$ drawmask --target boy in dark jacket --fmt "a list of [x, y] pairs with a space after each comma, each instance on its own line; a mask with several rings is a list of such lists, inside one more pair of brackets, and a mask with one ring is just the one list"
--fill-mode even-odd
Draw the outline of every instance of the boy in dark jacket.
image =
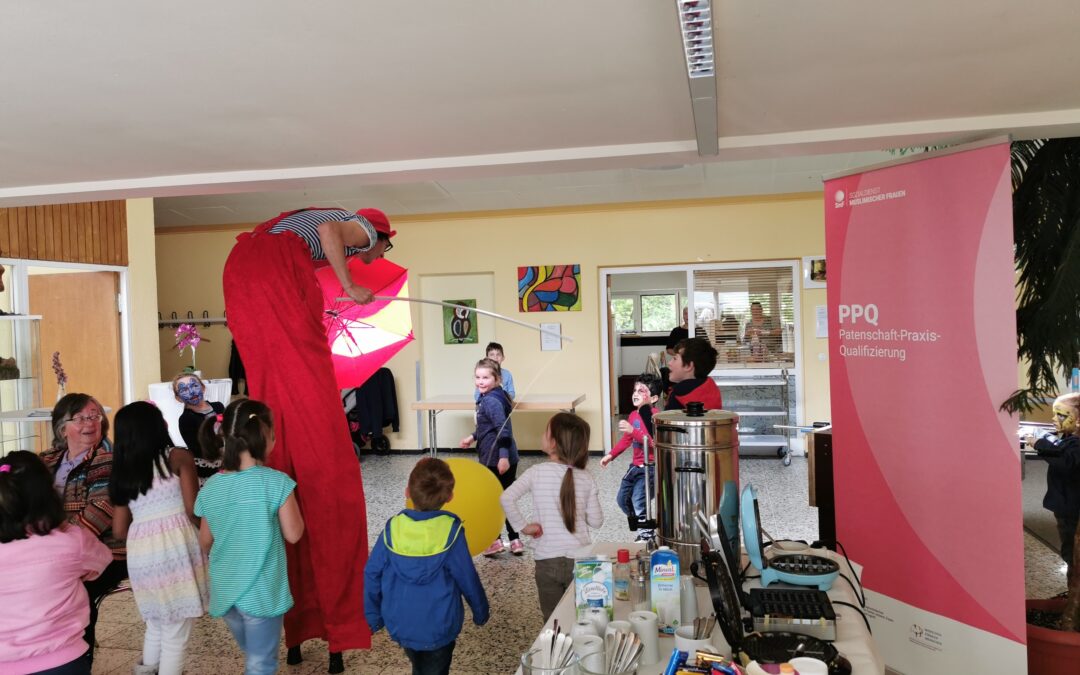
[[721, 392], [709, 375], [715, 366], [717, 358], [717, 352], [705, 338], [690, 338], [682, 341], [676, 345], [674, 355], [668, 363], [671, 386], [667, 393], [667, 401], [664, 410], [683, 410], [689, 402], [702, 402], [705, 410], [722, 409]]
[[389, 521], [374, 547], [365, 568], [364, 613], [372, 631], [376, 632], [385, 626], [391, 638], [400, 644], [412, 664], [412, 675], [447, 675], [464, 617], [462, 597], [469, 603], [475, 625], [483, 625], [489, 618], [488, 600], [470, 556], [462, 524], [457, 516], [440, 508], [452, 498], [455, 481], [447, 462], [434, 458], [424, 458], [418, 462], [409, 476], [405, 497], [412, 500], [415, 508], [403, 510]]
[[1029, 447], [1033, 447], [1047, 463], [1047, 492], [1043, 501], [1043, 506], [1054, 513], [1061, 541], [1061, 555], [1068, 566], [1067, 577], [1071, 582], [1074, 574], [1080, 573], [1074, 566], [1074, 545], [1080, 511], [1080, 434], [1080, 394], [1070, 393], [1057, 398], [1053, 405], [1055, 432], [1045, 434], [1037, 439], [1029, 436], [1025, 439]]

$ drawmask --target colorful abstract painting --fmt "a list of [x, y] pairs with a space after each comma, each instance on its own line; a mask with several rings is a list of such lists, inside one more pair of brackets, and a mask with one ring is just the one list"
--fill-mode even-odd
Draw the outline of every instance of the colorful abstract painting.
[[[459, 307], [447, 307], [443, 306], [444, 344], [476, 344], [478, 340], [478, 333], [475, 313]], [[445, 300], [444, 302], [465, 307], [476, 308], [476, 299], [463, 299], [461, 300]]]
[[518, 267], [519, 310], [523, 312], [568, 311], [581, 311], [580, 265], [555, 265], [551, 266], [540, 266]]

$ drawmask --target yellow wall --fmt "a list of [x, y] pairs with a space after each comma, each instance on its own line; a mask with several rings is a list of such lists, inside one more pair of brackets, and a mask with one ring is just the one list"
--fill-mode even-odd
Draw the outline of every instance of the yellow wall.
[[[158, 232], [156, 255], [158, 286], [158, 307], [163, 319], [170, 319], [174, 312], [182, 320], [189, 312], [200, 318], [205, 310], [210, 317], [223, 317], [222, 272], [226, 258], [235, 240], [238, 230], [221, 228], [211, 232], [191, 232], [179, 235]], [[227, 374], [231, 336], [227, 328], [220, 324], [207, 327], [197, 323], [198, 330], [205, 341], [197, 349], [195, 363], [205, 378], [225, 378]], [[155, 345], [155, 353], [160, 355], [161, 381], [167, 381], [192, 363], [191, 351], [186, 349], [182, 357], [175, 348], [175, 329], [164, 328], [157, 331], [158, 341]]]
[[[598, 309], [598, 268], [634, 265], [793, 259], [824, 253], [823, 209], [820, 194], [803, 194], [769, 198], [745, 198], [394, 218], [397, 235], [391, 259], [411, 270], [412, 279], [424, 278], [423, 297], [442, 300], [436, 275], [492, 274], [494, 285], [494, 311], [533, 323], [560, 321], [563, 334], [575, 338], [560, 352], [540, 352], [538, 333], [498, 322], [493, 334], [480, 334], [481, 345], [461, 356], [465, 363], [474, 363], [484, 343], [493, 338], [503, 343], [519, 393], [584, 392], [588, 398], [579, 411], [594, 428], [592, 449], [602, 448], [600, 323], [603, 315]], [[209, 311], [212, 317], [222, 312], [221, 269], [239, 229], [160, 230], [157, 236], [158, 298], [162, 314]], [[584, 300], [582, 312], [531, 314], [517, 312], [516, 266], [581, 263]], [[825, 290], [806, 290], [802, 296], [806, 420], [829, 419], [828, 363], [817, 358], [826, 351], [826, 340], [814, 338], [814, 306], [825, 303]], [[420, 309], [413, 310], [418, 342], [406, 347], [388, 365], [394, 371], [402, 413], [402, 430], [390, 437], [393, 448], [419, 448], [415, 414], [407, 409], [415, 394], [415, 363], [422, 358], [419, 340], [442, 340], [442, 334], [420, 335]], [[198, 364], [208, 378], [226, 376], [229, 337], [225, 329], [210, 328], [204, 332], [214, 341], [199, 348]], [[536, 449], [545, 418], [540, 413], [515, 416], [515, 431], [521, 448]], [[171, 332], [161, 330], [162, 375], [167, 377], [188, 363], [174, 356]], [[422, 363], [423, 368], [470, 370], [460, 364]], [[440, 435], [440, 445], [451, 445], [451, 423]], [[473, 390], [468, 376], [459, 385], [462, 393]]]
[[129, 199], [126, 204], [128, 255], [129, 306], [131, 314], [132, 398], [139, 401], [148, 395], [148, 385], [161, 379], [158, 345], [157, 309], [158, 297], [157, 268], [152, 253], [156, 244], [154, 222], [153, 199]]

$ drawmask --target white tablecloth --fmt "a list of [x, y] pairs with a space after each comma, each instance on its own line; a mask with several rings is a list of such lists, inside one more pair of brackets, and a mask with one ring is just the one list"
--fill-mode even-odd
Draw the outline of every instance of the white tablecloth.
[[[840, 605], [833, 605], [837, 616], [837, 640], [832, 644], [852, 663], [853, 675], [883, 675], [885, 671], [884, 661], [862, 618], [856, 610]], [[553, 627], [554, 620], [558, 619], [562, 630], [567, 633], [575, 622], [574, 588], [572, 584], [545, 625], [545, 629]], [[675, 646], [673, 636], [664, 636], [659, 639], [660, 663], [640, 666], [636, 672], [640, 675], [661, 674]], [[838, 578], [828, 593], [830, 599], [858, 604], [854, 592], [843, 579]], [[594, 553], [608, 555], [613, 561], [619, 548], [629, 548], [633, 557], [643, 544], [598, 543], [593, 548]], [[700, 614], [707, 616], [712, 610], [711, 600], [707, 586], [697, 585], [697, 600]], [[614, 610], [615, 619], [626, 620], [632, 609], [630, 602], [616, 600]], [[850, 577], [850, 572], [842, 556], [834, 556], [840, 565], [842, 573]], [[744, 584], [747, 589], [761, 586], [759, 580], [755, 579]], [[719, 625], [714, 632], [723, 641]], [[532, 646], [538, 646], [539, 636]]]

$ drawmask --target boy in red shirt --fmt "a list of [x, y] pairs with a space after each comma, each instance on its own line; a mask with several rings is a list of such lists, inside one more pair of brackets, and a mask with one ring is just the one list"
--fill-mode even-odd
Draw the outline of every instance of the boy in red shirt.
[[716, 364], [717, 352], [705, 338], [689, 338], [682, 341], [676, 345], [674, 355], [668, 363], [671, 386], [668, 391], [665, 410], [682, 410], [691, 402], [702, 402], [705, 410], [722, 409], [721, 394], [716, 384], [709, 376]]
[[[659, 411], [654, 407], [659, 399], [662, 382], [652, 373], [643, 373], [635, 380], [632, 401], [635, 409], [626, 420], [620, 421], [618, 427], [623, 435], [611, 452], [601, 459], [600, 464], [605, 468], [613, 459], [632, 446], [633, 450], [630, 466], [622, 479], [616, 500], [619, 507], [632, 521], [631, 528], [636, 528], [636, 522], [646, 519], [646, 499], [645, 484], [646, 476], [644, 446], [646, 438], [650, 447], [650, 456], [654, 458], [652, 417]], [[653, 537], [653, 530], [641, 528], [635, 541], [647, 541]], [[654, 480], [654, 471], [650, 466], [648, 480]]]

